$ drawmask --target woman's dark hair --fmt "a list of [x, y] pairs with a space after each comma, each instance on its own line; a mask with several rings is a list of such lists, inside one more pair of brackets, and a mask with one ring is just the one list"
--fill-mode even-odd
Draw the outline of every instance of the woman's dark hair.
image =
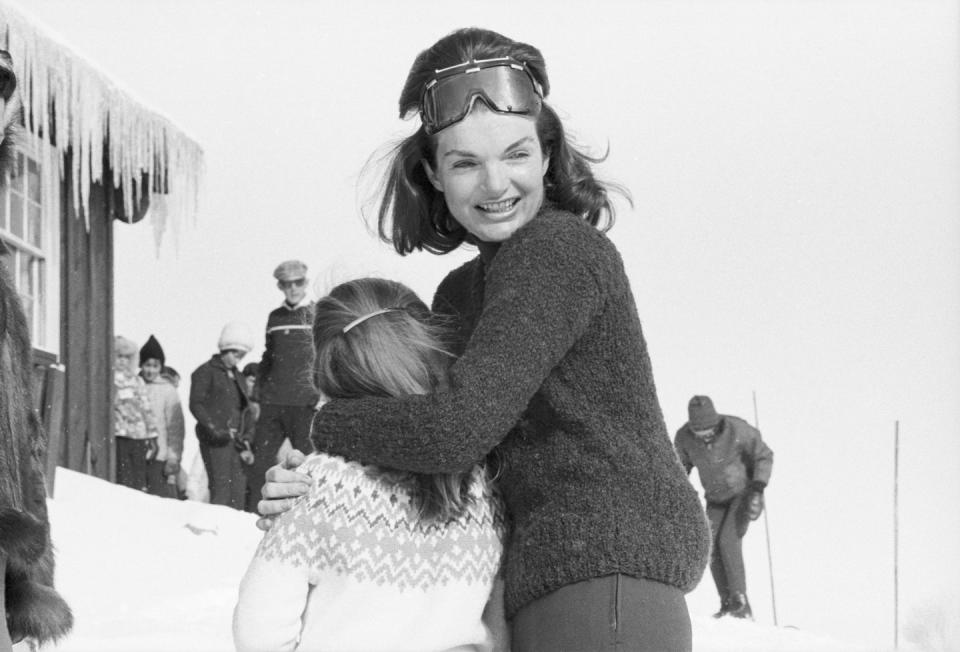
[[[395, 397], [413, 394], [425, 394], [446, 386], [449, 366], [454, 357], [442, 345], [446, 331], [412, 290], [398, 282], [376, 278], [360, 278], [340, 284], [316, 303], [313, 327], [315, 353], [314, 384], [328, 398]], [[372, 474], [394, 481], [415, 481], [421, 517], [446, 519], [461, 515], [468, 501], [470, 473], [431, 475], [375, 470]], [[357, 318], [369, 317], [353, 326]]]
[[[377, 212], [380, 239], [391, 243], [400, 255], [424, 249], [434, 253], [448, 253], [469, 239], [467, 232], [451, 215], [442, 194], [431, 183], [421, 161], [434, 161], [437, 137], [427, 135], [421, 124], [415, 133], [401, 141], [388, 155], [389, 167]], [[629, 198], [625, 190], [617, 186], [600, 182], [593, 175], [591, 165], [604, 159], [590, 157], [577, 149], [568, 137], [556, 112], [544, 101], [536, 126], [543, 153], [550, 159], [545, 180], [545, 202], [584, 218], [592, 225], [605, 230], [614, 224], [614, 209], [608, 196], [608, 189], [616, 190]], [[545, 60], [537, 48], [486, 29], [464, 28], [451, 33], [418, 55], [411, 68], [399, 100], [400, 117], [405, 118], [419, 111], [423, 89], [436, 69], [448, 67], [473, 59], [485, 59], [508, 56], [524, 63], [542, 87], [545, 99], [550, 89]]]

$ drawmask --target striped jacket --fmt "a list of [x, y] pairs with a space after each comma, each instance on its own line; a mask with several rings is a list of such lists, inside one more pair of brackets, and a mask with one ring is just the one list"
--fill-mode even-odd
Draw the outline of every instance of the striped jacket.
[[271, 312], [267, 321], [265, 350], [259, 366], [255, 398], [263, 405], [314, 406], [320, 397], [313, 385], [311, 374], [313, 358], [312, 329], [313, 301], [291, 308], [284, 304]]

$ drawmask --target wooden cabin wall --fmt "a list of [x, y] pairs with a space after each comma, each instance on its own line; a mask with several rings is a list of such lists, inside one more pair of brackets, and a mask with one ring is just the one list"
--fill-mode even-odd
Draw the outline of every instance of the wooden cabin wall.
[[[115, 455], [113, 443], [113, 244], [111, 199], [102, 184], [92, 184], [89, 202], [89, 220], [85, 220], [74, 202], [70, 174], [62, 184], [62, 200], [61, 361], [66, 369], [64, 430], [58, 455], [61, 464], [71, 469], [83, 472], [111, 481], [115, 479]], [[72, 169], [68, 159], [65, 170]]]

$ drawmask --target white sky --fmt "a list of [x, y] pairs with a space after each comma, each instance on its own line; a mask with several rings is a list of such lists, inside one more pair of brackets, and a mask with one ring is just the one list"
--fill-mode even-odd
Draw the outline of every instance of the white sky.
[[[636, 206], [623, 205], [611, 236], [622, 252], [638, 302], [669, 429], [683, 425], [689, 395], [709, 393], [721, 411], [753, 420], [752, 391], [757, 391], [761, 429], [777, 456], [768, 499], [779, 622], [883, 644], [893, 638], [893, 429], [901, 420], [900, 579], [902, 611], [960, 583], [960, 463], [960, 128], [960, 14], [956, 1], [846, 1], [470, 2], [420, 1], [347, 3], [214, 1], [30, 0], [28, 11], [122, 86], [184, 128], [206, 151], [206, 176], [199, 220], [168, 233], [156, 254], [149, 225], [116, 228], [116, 330], [141, 342], [153, 332], [184, 377], [212, 353], [223, 322], [241, 318], [258, 331], [281, 298], [270, 274], [279, 260], [300, 257], [322, 281], [376, 273], [406, 281], [428, 301], [438, 281], [467, 254], [397, 256], [368, 233], [358, 212], [358, 175], [371, 153], [414, 127], [396, 119], [396, 99], [413, 56], [449, 31], [465, 25], [482, 25], [537, 45], [546, 56], [553, 89], [550, 99], [580, 142], [596, 153], [611, 151], [600, 173], [631, 188]], [[751, 597], [760, 620], [772, 615], [762, 520], [746, 538]], [[716, 608], [710, 576], [691, 597], [692, 610]]]

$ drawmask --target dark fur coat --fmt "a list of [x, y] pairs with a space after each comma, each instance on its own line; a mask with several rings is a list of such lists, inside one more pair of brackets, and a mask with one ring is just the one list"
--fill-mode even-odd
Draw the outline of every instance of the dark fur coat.
[[[68, 632], [72, 625], [72, 617], [69, 607], [53, 587], [53, 553], [50, 539], [43, 471], [46, 438], [34, 407], [32, 392], [31, 349], [27, 322], [5, 265], [0, 262], [0, 566], [5, 569], [3, 577], [3, 600], [6, 611], [5, 623], [0, 623], [0, 645], [28, 637], [43, 642], [55, 640]], [[3, 120], [0, 148], [0, 172], [7, 170], [15, 159], [15, 141], [12, 137], [19, 126], [22, 112], [16, 91], [17, 82], [8, 53], [0, 50], [0, 116]]]

